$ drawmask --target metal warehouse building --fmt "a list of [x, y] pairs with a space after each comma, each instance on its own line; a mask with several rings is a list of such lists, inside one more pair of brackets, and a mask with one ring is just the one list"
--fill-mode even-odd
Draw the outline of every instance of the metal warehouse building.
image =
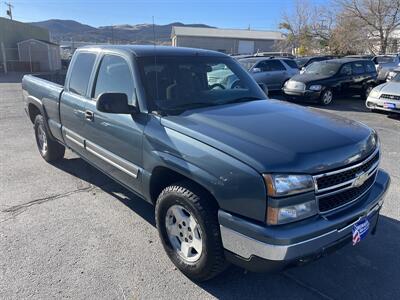
[[206, 49], [218, 51], [230, 54], [252, 54], [258, 51], [276, 51], [276, 42], [286, 39], [281, 32], [273, 31], [246, 30], [232, 29], [205, 28], [193, 27], [181, 27], [173, 26], [171, 35], [172, 41], [172, 46], [181, 47], [189, 47]]
[[27, 62], [22, 62], [19, 60], [18, 45], [19, 42], [30, 39], [35, 39], [44, 41], [49, 42], [50, 38], [48, 30], [39, 27], [24, 23], [0, 17], [0, 73], [8, 68], [9, 71], [17, 71], [28, 70], [29, 67]]

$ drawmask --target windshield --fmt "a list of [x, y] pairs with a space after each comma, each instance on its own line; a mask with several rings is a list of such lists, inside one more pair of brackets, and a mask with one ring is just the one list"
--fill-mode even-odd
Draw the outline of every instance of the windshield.
[[396, 76], [395, 74], [395, 78], [394, 76], [391, 81], [396, 82], [400, 82], [400, 71], [399, 74], [398, 72]]
[[244, 68], [247, 70], [250, 70], [255, 64], [258, 60], [250, 59], [243, 59], [239, 60], [239, 62], [242, 66]]
[[150, 111], [151, 110], [169, 112], [177, 111], [208, 106], [221, 105], [229, 103], [266, 99], [265, 95], [249, 74], [244, 70], [240, 66], [234, 59], [228, 57], [186, 56], [147, 57], [138, 58], [138, 63]]
[[395, 57], [391, 56], [377, 56], [375, 59], [376, 63], [380, 64], [391, 63], [395, 62]]
[[309, 58], [297, 58], [299, 59], [295, 59], [295, 61], [300, 68], [302, 68], [309, 60]]
[[320, 62], [315, 62], [309, 65], [306, 69], [304, 73], [307, 74], [314, 74], [319, 75], [330, 76], [336, 74], [339, 69], [340, 65], [339, 63], [335, 63], [327, 61], [322, 61]]

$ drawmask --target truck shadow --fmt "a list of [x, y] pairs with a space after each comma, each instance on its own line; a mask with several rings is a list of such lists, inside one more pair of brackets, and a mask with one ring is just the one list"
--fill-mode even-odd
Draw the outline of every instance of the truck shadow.
[[[354, 247], [350, 245], [329, 256], [307, 265], [272, 274], [247, 272], [237, 267], [231, 266], [222, 274], [210, 281], [203, 283], [194, 283], [218, 299], [252, 299], [256, 298], [289, 299], [400, 299], [400, 286], [398, 282], [400, 275], [400, 222], [396, 220], [385, 216], [381, 216], [376, 235], [370, 237]], [[150, 224], [155, 227], [154, 214], [154, 207], [120, 185], [90, 165], [80, 158], [72, 158], [57, 162], [54, 166], [99, 188], [128, 207]]]

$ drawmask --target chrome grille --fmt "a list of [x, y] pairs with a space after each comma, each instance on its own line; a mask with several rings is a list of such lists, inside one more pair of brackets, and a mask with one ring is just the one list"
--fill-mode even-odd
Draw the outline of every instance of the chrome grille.
[[383, 99], [395, 100], [400, 101], [400, 96], [398, 95], [383, 94], [379, 97]]
[[320, 212], [326, 213], [351, 203], [355, 201], [365, 194], [374, 183], [380, 159], [379, 148], [377, 148], [373, 153], [361, 162], [345, 168], [314, 176], [316, 195]]

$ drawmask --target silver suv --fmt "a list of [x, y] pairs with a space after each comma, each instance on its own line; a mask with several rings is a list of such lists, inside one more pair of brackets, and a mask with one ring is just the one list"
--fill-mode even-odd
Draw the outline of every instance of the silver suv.
[[387, 77], [391, 71], [400, 66], [400, 54], [394, 54], [392, 55], [381, 55], [375, 56], [372, 60], [374, 61], [378, 74], [378, 81], [382, 82], [387, 80]]
[[252, 58], [246, 58], [238, 60], [241, 65], [247, 70], [248, 70], [253, 77], [259, 84], [262, 83], [267, 87], [269, 91], [276, 91], [281, 90], [285, 82], [290, 79], [293, 75], [299, 74], [299, 69], [296, 63], [293, 59], [283, 58], [275, 58], [257, 57]]

